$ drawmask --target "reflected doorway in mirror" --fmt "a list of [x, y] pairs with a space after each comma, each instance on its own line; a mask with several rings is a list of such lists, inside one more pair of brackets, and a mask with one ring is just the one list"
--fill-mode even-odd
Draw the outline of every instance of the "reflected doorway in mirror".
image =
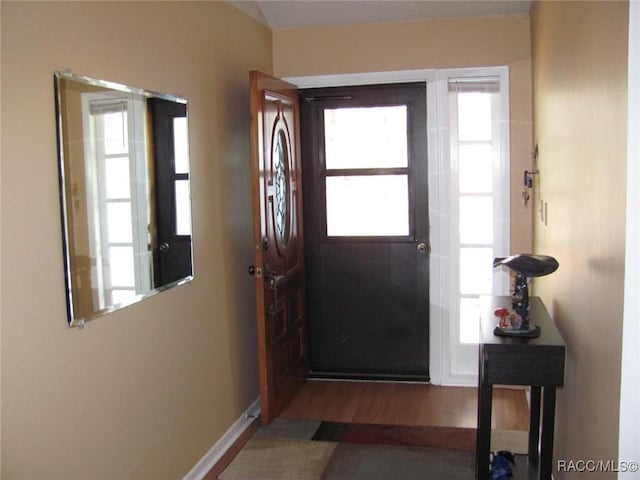
[[74, 326], [136, 302], [168, 288], [182, 284], [193, 278], [189, 157], [188, 148], [187, 101], [182, 98], [64, 72], [54, 72], [57, 121], [63, 240], [69, 325]]

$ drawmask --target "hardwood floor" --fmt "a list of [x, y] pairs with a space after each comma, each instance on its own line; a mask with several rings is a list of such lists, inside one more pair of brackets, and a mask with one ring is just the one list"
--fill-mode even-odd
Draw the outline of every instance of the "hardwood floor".
[[[366, 382], [328, 381], [309, 380], [279, 417], [286, 418], [296, 418], [351, 423], [358, 423], [475, 428], [477, 412], [477, 389], [473, 387], [446, 387], [427, 384]], [[529, 410], [524, 390], [494, 388], [492, 424], [494, 429], [527, 431], [529, 419]], [[258, 428], [260, 420], [256, 419], [202, 480], [216, 480]]]
[[[445, 426], [475, 428], [477, 413], [477, 387], [446, 387], [427, 384], [329, 381], [308, 381], [301, 391], [281, 414], [282, 418], [304, 418], [338, 422], [430, 426]], [[494, 394], [492, 422], [494, 428], [505, 430], [528, 430], [529, 412], [524, 390], [494, 388]]]
[[226, 452], [221, 457], [213, 467], [203, 478], [203, 480], [218, 480], [219, 476], [223, 472], [253, 435], [260, 427], [260, 419], [258, 416], [247, 428]]

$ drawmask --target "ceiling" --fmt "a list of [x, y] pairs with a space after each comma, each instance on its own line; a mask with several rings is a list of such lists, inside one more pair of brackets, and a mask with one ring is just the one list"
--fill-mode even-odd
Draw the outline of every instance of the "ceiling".
[[259, 21], [273, 29], [292, 28], [326, 25], [379, 23], [454, 17], [468, 17], [525, 13], [529, 11], [530, 0], [226, 0], [232, 5]]

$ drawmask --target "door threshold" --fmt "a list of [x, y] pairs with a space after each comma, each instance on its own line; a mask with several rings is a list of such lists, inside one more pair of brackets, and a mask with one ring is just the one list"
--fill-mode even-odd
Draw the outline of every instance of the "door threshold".
[[314, 381], [335, 381], [358, 382], [398, 383], [415, 383], [430, 384], [430, 379], [428, 375], [410, 375], [388, 374], [353, 373], [323, 372], [309, 371], [306, 379]]

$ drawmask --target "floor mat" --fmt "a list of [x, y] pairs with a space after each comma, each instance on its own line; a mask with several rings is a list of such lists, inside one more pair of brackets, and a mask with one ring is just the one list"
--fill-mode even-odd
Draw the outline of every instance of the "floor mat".
[[316, 441], [292, 440], [273, 438], [252, 438], [220, 476], [220, 480], [319, 480], [338, 444], [334, 443]]
[[502, 430], [492, 430], [491, 441], [491, 451], [507, 450], [517, 454], [528, 454], [528, 431]]
[[419, 447], [347, 444], [342, 443], [336, 448], [320, 480], [387, 480], [391, 479], [414, 480], [470, 480], [474, 478], [474, 453]]

